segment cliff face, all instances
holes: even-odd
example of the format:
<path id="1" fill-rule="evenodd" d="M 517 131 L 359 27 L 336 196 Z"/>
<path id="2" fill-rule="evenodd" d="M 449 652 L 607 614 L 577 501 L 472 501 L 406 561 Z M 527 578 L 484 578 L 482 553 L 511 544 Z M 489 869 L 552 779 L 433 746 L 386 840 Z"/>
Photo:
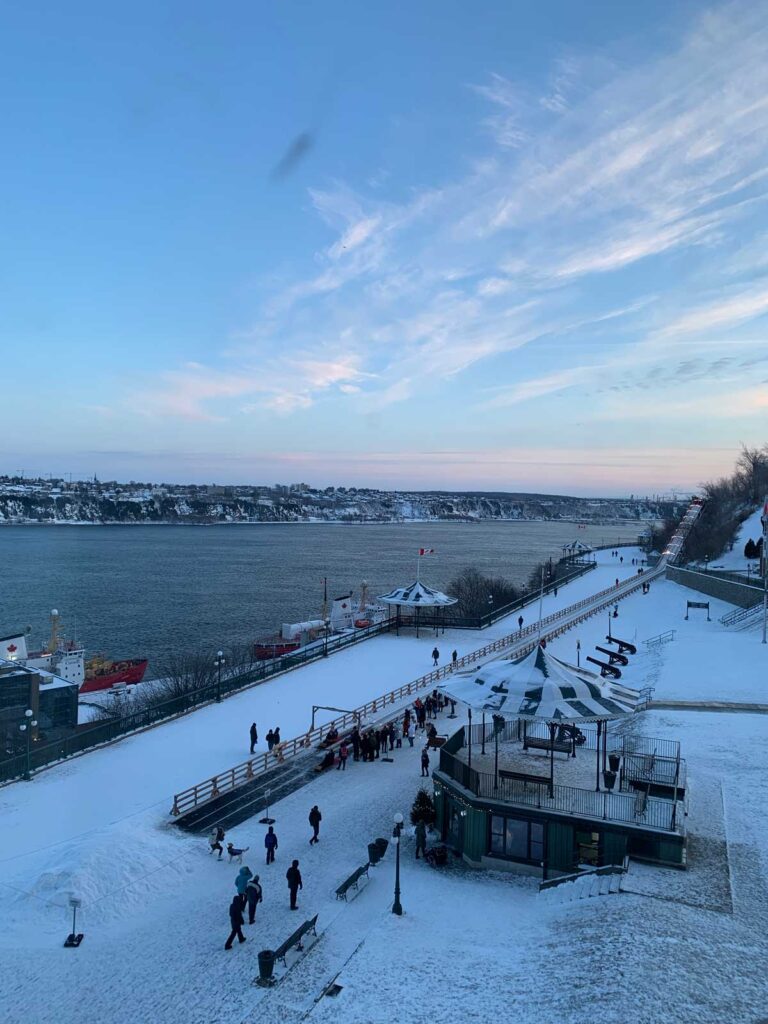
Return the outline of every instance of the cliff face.
<path id="1" fill-rule="evenodd" d="M 29 485 L 0 486 L 0 524 L 69 523 L 188 523 L 193 524 L 247 522 L 370 522 L 444 520 L 576 519 L 592 522 L 633 519 L 643 523 L 663 516 L 662 504 L 643 501 L 590 500 L 559 496 L 409 493 L 372 491 L 301 492 L 275 493 L 270 499 L 256 493 L 210 494 L 201 488 L 179 489 L 172 493 L 144 487 L 136 490 L 81 485 L 65 489 Z"/>

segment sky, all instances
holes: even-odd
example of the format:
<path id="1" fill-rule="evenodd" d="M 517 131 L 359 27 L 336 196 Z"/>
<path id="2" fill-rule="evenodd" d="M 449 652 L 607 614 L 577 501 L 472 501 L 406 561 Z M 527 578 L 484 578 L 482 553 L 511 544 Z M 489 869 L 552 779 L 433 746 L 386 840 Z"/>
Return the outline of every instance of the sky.
<path id="1" fill-rule="evenodd" d="M 0 401 L 0 472 L 164 481 L 270 483 L 623 494 L 689 489 L 731 470 L 740 446 L 768 442 L 768 60 L 768 0 L 724 4 L 558 0 L 291 3 L 274 0 L 111 4 L 5 0 L 0 7 L 0 69 L 4 154 L 0 166 L 0 343 L 7 384 Z"/>

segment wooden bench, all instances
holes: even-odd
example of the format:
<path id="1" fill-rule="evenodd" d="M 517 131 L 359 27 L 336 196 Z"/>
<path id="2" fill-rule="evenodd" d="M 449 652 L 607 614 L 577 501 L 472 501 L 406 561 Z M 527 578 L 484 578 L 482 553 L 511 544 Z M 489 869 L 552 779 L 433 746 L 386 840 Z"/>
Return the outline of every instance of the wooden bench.
<path id="1" fill-rule="evenodd" d="M 335 893 L 337 899 L 347 900 L 348 891 L 353 888 L 358 890 L 359 882 L 364 874 L 367 879 L 370 864 L 367 863 L 357 869 L 336 889 Z"/>
<path id="2" fill-rule="evenodd" d="M 428 740 L 428 747 L 434 749 L 438 749 L 442 747 L 447 741 L 447 737 L 438 735 L 433 737 Z"/>
<path id="3" fill-rule="evenodd" d="M 572 749 L 572 744 L 556 741 L 552 744 L 548 738 L 541 737 L 525 736 L 523 745 L 524 749 L 540 749 L 548 752 L 552 749 L 557 752 L 570 754 Z"/>
<path id="4" fill-rule="evenodd" d="M 310 930 L 316 937 L 316 923 L 318 915 L 316 914 L 313 918 L 306 921 L 279 947 L 275 951 L 275 960 L 280 960 L 286 967 L 286 954 L 293 948 L 299 951 L 303 951 L 302 939 Z"/>
<path id="5" fill-rule="evenodd" d="M 501 779 L 516 781 L 521 781 L 525 783 L 530 783 L 538 785 L 548 785 L 550 781 L 549 777 L 539 775 L 500 769 L 498 774 Z"/>

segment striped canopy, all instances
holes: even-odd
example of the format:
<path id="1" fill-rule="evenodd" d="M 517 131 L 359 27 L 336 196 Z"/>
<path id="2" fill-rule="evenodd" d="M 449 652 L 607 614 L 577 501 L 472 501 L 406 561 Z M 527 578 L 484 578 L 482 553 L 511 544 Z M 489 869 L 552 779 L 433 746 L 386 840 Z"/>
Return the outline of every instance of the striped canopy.
<path id="1" fill-rule="evenodd" d="M 423 607 L 446 607 L 456 603 L 457 599 L 429 587 L 419 581 L 415 581 L 410 586 L 398 588 L 385 595 L 381 596 L 377 599 L 385 604 L 416 608 Z"/>
<path id="2" fill-rule="evenodd" d="M 455 699 L 465 703 L 475 710 L 486 711 L 506 717 L 548 721 L 582 722 L 616 718 L 636 711 L 641 700 L 638 692 L 561 661 L 538 645 L 532 652 L 517 660 L 496 660 L 467 672 L 458 673 L 439 687 Z"/>

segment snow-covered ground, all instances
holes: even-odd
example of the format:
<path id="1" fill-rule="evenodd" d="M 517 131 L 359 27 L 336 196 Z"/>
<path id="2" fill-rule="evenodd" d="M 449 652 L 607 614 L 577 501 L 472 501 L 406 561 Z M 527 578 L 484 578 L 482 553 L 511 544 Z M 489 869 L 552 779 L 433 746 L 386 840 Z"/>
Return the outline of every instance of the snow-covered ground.
<path id="1" fill-rule="evenodd" d="M 742 523 L 736 536 L 732 550 L 725 553 L 713 560 L 713 566 L 745 572 L 748 564 L 754 568 L 757 563 L 756 560 L 748 561 L 744 555 L 744 549 L 748 540 L 757 541 L 762 535 L 763 528 L 761 523 L 762 509 L 762 504 L 757 510 L 749 515 Z"/>
<path id="2" fill-rule="evenodd" d="M 767 948 L 768 900 L 763 880 L 768 843 L 764 794 L 768 785 L 768 715 L 657 711 L 642 713 L 637 727 L 648 735 L 680 738 L 690 779 L 690 869 L 684 873 L 633 865 L 625 883 L 632 893 L 561 904 L 539 896 L 535 878 L 480 873 L 457 865 L 438 872 L 415 860 L 410 836 L 403 845 L 403 919 L 389 914 L 394 877 L 393 850 L 350 905 L 334 900 L 334 889 L 366 856 L 369 840 L 390 834 L 394 811 L 407 813 L 419 784 L 418 747 L 394 752 L 394 763 L 350 764 L 346 773 L 331 771 L 273 808 L 280 845 L 275 866 L 263 865 L 263 827 L 251 819 L 233 832 L 234 841 L 252 847 L 244 859 L 265 883 L 265 897 L 246 945 L 223 951 L 236 867 L 212 861 L 203 840 L 178 832 L 166 819 L 172 792 L 247 757 L 247 728 L 255 717 L 261 734 L 278 723 L 285 737 L 306 730 L 312 702 L 351 708 L 429 670 L 434 635 L 379 638 L 190 715 L 0 790 L 0 964 L 0 1018 L 9 1024 L 55 1021 L 59 1024 L 291 1021 L 486 1021 L 501 1013 L 525 1022 L 635 1021 L 639 1024 L 684 1020 L 738 1024 L 768 1017 L 768 982 L 760 965 Z M 649 593 L 622 600 L 611 632 L 639 643 L 622 680 L 631 686 L 654 685 L 656 698 L 765 701 L 768 652 L 757 632 L 731 633 L 716 621 L 730 607 L 713 600 L 710 623 L 702 611 L 684 622 L 686 600 L 697 597 L 676 584 L 655 581 Z M 274 991 L 254 987 L 257 950 L 281 942 L 301 920 L 318 912 L 319 942 Z M 604 551 L 599 568 L 544 601 L 545 615 L 636 572 L 627 548 L 623 565 Z M 575 661 L 577 638 L 584 658 L 607 634 L 608 618 L 598 615 L 551 643 L 554 654 Z M 508 621 L 480 633 L 447 633 L 436 641 L 445 662 L 454 646 L 462 655 L 513 629 Z M 65 900 L 70 891 L 82 898 L 85 941 L 77 951 L 60 947 L 71 925 Z M 284 872 L 293 856 L 300 858 L 304 881 L 299 914 L 289 912 Z M 310 848 L 307 813 L 316 802 L 324 814 L 320 845 Z M 675 641 L 647 652 L 642 641 L 671 628 Z M 343 987 L 336 997 L 320 995 L 333 979 Z"/>

